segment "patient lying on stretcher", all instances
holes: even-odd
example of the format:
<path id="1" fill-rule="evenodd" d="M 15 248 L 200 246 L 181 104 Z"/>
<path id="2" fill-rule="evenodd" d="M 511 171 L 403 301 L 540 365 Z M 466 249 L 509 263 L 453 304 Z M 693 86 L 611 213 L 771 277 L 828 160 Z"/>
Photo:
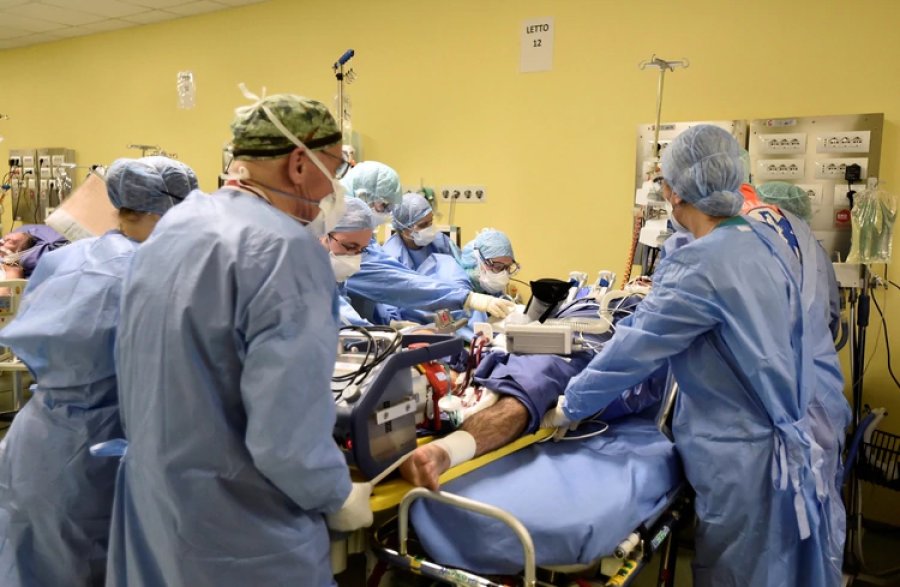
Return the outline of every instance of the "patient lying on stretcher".
<path id="1" fill-rule="evenodd" d="M 499 395 L 496 403 L 466 418 L 457 432 L 418 448 L 401 467 L 401 475 L 412 484 L 438 490 L 438 476 L 451 467 L 506 445 L 523 435 L 537 432 L 543 414 L 554 406 L 570 380 L 587 366 L 596 350 L 573 353 L 570 357 L 551 355 L 515 355 L 497 351 L 487 353 L 474 374 L 474 383 Z M 623 393 L 621 397 L 603 411 L 601 418 L 607 422 L 628 414 L 640 412 L 658 403 L 665 386 L 666 370 L 662 369 L 644 383 Z M 558 317 L 597 316 L 597 306 L 588 302 L 577 302 L 559 313 Z M 613 324 L 630 313 L 640 299 L 635 296 L 625 300 L 613 314 Z M 598 350 L 610 336 L 610 332 L 599 336 L 585 335 L 586 343 Z"/>

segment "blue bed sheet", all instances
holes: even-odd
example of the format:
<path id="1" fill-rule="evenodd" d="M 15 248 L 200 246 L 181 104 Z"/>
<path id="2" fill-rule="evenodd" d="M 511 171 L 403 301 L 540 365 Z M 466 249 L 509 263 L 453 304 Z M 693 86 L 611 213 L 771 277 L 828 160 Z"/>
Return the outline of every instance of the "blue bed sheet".
<path id="1" fill-rule="evenodd" d="M 538 566 L 585 564 L 608 554 L 640 524 L 660 513 L 682 480 L 680 463 L 673 446 L 646 417 L 636 416 L 613 423 L 606 434 L 585 440 L 533 445 L 442 486 L 442 490 L 502 508 L 520 520 L 533 537 Z M 431 558 L 441 564 L 487 574 L 514 574 L 523 568 L 522 547 L 512 531 L 499 521 L 424 499 L 413 505 L 411 519 L 418 538 Z"/>

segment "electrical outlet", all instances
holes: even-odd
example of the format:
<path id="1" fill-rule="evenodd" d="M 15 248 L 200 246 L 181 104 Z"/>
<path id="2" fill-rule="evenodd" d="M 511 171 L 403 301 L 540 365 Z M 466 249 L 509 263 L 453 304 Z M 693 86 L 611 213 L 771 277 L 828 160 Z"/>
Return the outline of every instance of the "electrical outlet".
<path id="1" fill-rule="evenodd" d="M 760 152 L 767 154 L 796 154 L 805 153 L 807 136 L 806 133 L 784 133 L 780 134 L 761 134 L 757 136 L 760 141 Z"/>
<path id="2" fill-rule="evenodd" d="M 461 203 L 482 203 L 486 201 L 486 187 L 478 185 L 458 185 L 454 186 L 442 186 L 439 191 L 438 196 L 443 201 L 451 202 L 455 201 Z"/>
<path id="3" fill-rule="evenodd" d="M 853 153 L 869 153 L 871 131 L 851 131 L 849 132 L 837 132 L 825 134 L 816 137 L 816 153 L 832 153 L 836 152 Z"/>
<path id="4" fill-rule="evenodd" d="M 796 184 L 797 186 L 805 191 L 810 200 L 811 205 L 814 209 L 822 206 L 824 202 L 823 193 L 823 186 L 820 184 Z"/>
<path id="5" fill-rule="evenodd" d="M 757 161 L 757 172 L 754 176 L 763 179 L 778 180 L 793 179 L 802 179 L 805 174 L 805 160 L 801 159 L 762 159 Z"/>
<path id="6" fill-rule="evenodd" d="M 833 199 L 833 205 L 835 209 L 844 208 L 850 208 L 850 202 L 846 195 L 850 189 L 858 193 L 862 192 L 867 188 L 867 184 L 857 183 L 848 188 L 847 184 L 838 184 L 834 186 Z"/>
<path id="7" fill-rule="evenodd" d="M 837 158 L 835 159 L 824 159 L 815 162 L 815 179 L 821 179 L 843 181 L 847 165 L 856 164 L 861 166 L 861 179 L 867 178 L 867 170 L 868 158 Z"/>
<path id="8" fill-rule="evenodd" d="M 25 166 L 23 169 L 23 175 L 29 176 L 28 175 L 34 176 L 34 168 L 29 166 Z"/>
<path id="9" fill-rule="evenodd" d="M 53 155 L 51 158 L 52 164 L 55 168 L 55 166 L 59 166 L 65 164 L 65 156 L 63 155 Z"/>
<path id="10" fill-rule="evenodd" d="M 20 167 L 22 162 L 22 158 L 18 156 L 10 156 L 9 158 L 10 166 L 13 167 Z"/>
<path id="11" fill-rule="evenodd" d="M 29 168 L 33 168 L 34 166 L 34 157 L 32 156 L 23 156 L 22 163 L 23 167 Z"/>
<path id="12" fill-rule="evenodd" d="M 459 200 L 462 194 L 461 190 L 456 186 L 442 186 L 439 192 L 439 196 L 442 201 L 451 202 Z"/>

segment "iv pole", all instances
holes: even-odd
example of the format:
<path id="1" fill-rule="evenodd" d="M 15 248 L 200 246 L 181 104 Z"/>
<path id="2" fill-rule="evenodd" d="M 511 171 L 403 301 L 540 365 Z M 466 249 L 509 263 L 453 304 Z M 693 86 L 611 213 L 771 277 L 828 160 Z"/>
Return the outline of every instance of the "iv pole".
<path id="1" fill-rule="evenodd" d="M 659 139 L 665 75 L 666 71 L 674 71 L 677 67 L 685 68 L 689 67 L 689 62 L 686 58 L 671 61 L 658 58 L 655 54 L 648 60 L 642 61 L 639 65 L 639 69 L 644 70 L 650 68 L 656 68 L 659 72 L 655 123 L 654 128 L 654 139 L 652 153 L 652 160 L 658 162 L 659 158 Z M 627 284 L 630 280 L 639 241 L 639 235 L 643 222 L 641 209 L 637 206 L 635 210 L 632 242 L 626 266 L 623 284 Z"/>
<path id="2" fill-rule="evenodd" d="M 657 101 L 653 150 L 654 157 L 658 158 L 659 152 L 659 133 L 661 121 L 661 115 L 664 87 L 664 83 L 666 71 L 673 71 L 678 67 L 685 68 L 689 67 L 689 61 L 685 58 L 675 61 L 670 61 L 659 58 L 654 54 L 650 60 L 642 61 L 639 65 L 639 69 L 644 70 L 650 68 L 657 68 L 659 72 L 657 97 Z"/>
<path id="3" fill-rule="evenodd" d="M 345 79 L 349 84 L 354 78 L 354 73 L 352 69 L 348 70 L 345 75 L 344 66 L 347 62 L 354 57 L 355 53 L 354 49 L 347 49 L 332 66 L 338 85 L 338 109 L 339 127 L 342 137 L 343 144 L 349 145 L 350 141 L 344 138 L 345 107 L 344 100 L 344 87 Z"/>

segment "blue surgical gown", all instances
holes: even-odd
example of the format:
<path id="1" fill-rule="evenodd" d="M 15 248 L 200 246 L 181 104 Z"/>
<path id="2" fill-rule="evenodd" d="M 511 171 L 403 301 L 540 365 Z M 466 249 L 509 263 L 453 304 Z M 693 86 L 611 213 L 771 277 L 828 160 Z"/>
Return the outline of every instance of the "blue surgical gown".
<path id="1" fill-rule="evenodd" d="M 405 266 L 389 255 L 373 239 L 363 256 L 361 269 L 346 281 L 347 290 L 355 306 L 364 318 L 377 323 L 386 323 L 387 317 L 377 315 L 375 304 L 386 304 L 399 307 L 433 311 L 440 309 L 462 309 L 471 290 L 456 283 L 444 282 L 421 274 Z"/>
<path id="2" fill-rule="evenodd" d="M 432 254 L 441 254 L 459 258 L 460 254 L 459 250 L 446 234 L 438 233 L 434 241 L 428 245 L 417 250 L 411 249 L 404 243 L 399 233 L 395 233 L 383 245 L 383 251 L 403 265 L 411 269 L 418 269 Z"/>
<path id="3" fill-rule="evenodd" d="M 821 450 L 814 439 L 809 409 L 815 386 L 813 332 L 804 314 L 800 286 L 786 246 L 773 231 L 757 223 L 736 219 L 725 222 L 707 235 L 671 253 L 658 267 L 652 291 L 631 317 L 622 320 L 609 344 L 567 388 L 565 411 L 570 418 L 583 419 L 607 405 L 623 391 L 668 362 L 680 387 L 672 430 L 688 478 L 696 493 L 697 528 L 693 583 L 698 586 L 834 587 L 840 584 L 840 569 L 832 558 L 831 509 L 821 473 L 811 461 Z"/>
<path id="4" fill-rule="evenodd" d="M 812 334 L 815 369 L 816 387 L 810 401 L 809 412 L 812 434 L 822 453 L 813 455 L 813 466 L 819 467 L 825 487 L 818 490 L 828 494 L 827 502 L 831 508 L 831 515 L 822 519 L 831 525 L 829 555 L 837 567 L 841 566 L 846 530 L 846 515 L 841 494 L 843 471 L 842 456 L 846 431 L 852 419 L 851 409 L 844 394 L 844 380 L 830 327 L 833 322 L 833 302 L 838 294 L 833 267 L 820 243 L 816 240 L 807 223 L 798 217 L 783 211 L 798 241 L 801 253 L 802 266 L 796 270 L 801 272 L 802 301 Z"/>
<path id="5" fill-rule="evenodd" d="M 111 534 L 107 586 L 137 587 L 182 586 L 186 587 L 332 585 L 328 535 L 323 514 L 338 510 L 352 488 L 345 459 L 332 438 L 336 412 L 330 390 L 337 345 L 337 300 L 334 276 L 325 249 L 304 227 L 254 195 L 227 187 L 210 196 L 195 192 L 165 215 L 136 255 L 124 292 L 121 325 L 116 343 L 122 421 L 129 444 L 118 473 Z"/>
<path id="6" fill-rule="evenodd" d="M 346 287 L 344 283 L 338 283 L 339 322 L 340 326 L 370 326 L 371 322 L 361 317 L 357 311 L 352 305 L 346 292 Z"/>
<path id="7" fill-rule="evenodd" d="M 40 278 L 29 282 L 17 318 L 0 333 L 0 344 L 11 348 L 38 381 L 35 394 L 17 416 L 0 447 L 0 584 L 6 586 L 99 586 L 104 584 L 107 545 L 117 462 L 89 455 L 89 446 L 121 435 L 113 350 L 123 281 L 137 244 L 116 231 L 101 237 L 83 240 L 43 255 L 35 273 Z"/>

